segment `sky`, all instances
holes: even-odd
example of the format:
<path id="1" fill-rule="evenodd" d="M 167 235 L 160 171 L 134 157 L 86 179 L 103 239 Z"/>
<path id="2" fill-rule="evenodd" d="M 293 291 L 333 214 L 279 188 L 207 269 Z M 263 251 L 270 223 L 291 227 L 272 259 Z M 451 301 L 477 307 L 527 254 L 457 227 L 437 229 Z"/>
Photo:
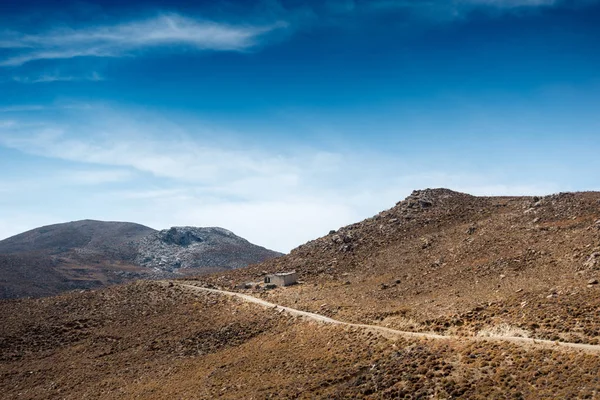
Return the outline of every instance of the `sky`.
<path id="1" fill-rule="evenodd" d="M 376 0 L 112 1 L 7 1 L 0 6 L 0 239 L 47 224 L 84 219 L 131 221 L 162 230 L 174 226 L 221 226 L 259 245 L 284 252 L 339 227 L 367 218 L 393 206 L 416 189 L 443 187 L 476 195 L 542 195 L 565 191 L 600 190 L 600 0 Z"/>

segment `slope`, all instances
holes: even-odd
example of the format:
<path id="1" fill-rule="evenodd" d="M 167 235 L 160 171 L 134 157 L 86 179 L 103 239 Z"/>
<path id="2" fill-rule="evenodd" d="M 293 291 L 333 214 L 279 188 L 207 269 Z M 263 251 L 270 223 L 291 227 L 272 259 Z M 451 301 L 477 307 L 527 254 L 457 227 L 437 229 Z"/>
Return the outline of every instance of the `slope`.
<path id="1" fill-rule="evenodd" d="M 222 228 L 175 227 L 168 230 L 157 231 L 142 225 L 124 222 L 111 222 L 84 220 L 38 228 L 0 241 L 0 298 L 13 298 L 27 296 L 46 296 L 73 289 L 88 289 L 143 278 L 160 278 L 201 272 L 220 271 L 239 267 L 273 258 L 281 254 L 255 245 Z"/>
<path id="2" fill-rule="evenodd" d="M 201 293 L 165 283 L 146 281 L 82 293 L 70 293 L 47 299 L 25 299 L 0 302 L 0 384 L 4 398 L 53 399 L 97 398 L 101 399 L 226 398 L 508 398 L 592 398 L 599 384 L 600 359 L 597 355 L 548 349 L 526 348 L 510 344 L 467 341 L 432 341 L 414 338 L 392 338 L 358 328 L 320 324 L 213 293 Z"/>
<path id="3" fill-rule="evenodd" d="M 289 270 L 298 270 L 302 284 L 282 290 L 253 289 L 248 291 L 271 302 L 354 322 L 376 324 L 402 330 L 468 335 L 511 334 L 543 339 L 597 344 L 600 337 L 597 315 L 600 305 L 600 192 L 566 193 L 541 197 L 478 197 L 443 189 L 418 190 L 394 207 L 362 222 L 345 227 L 299 247 L 286 256 L 230 273 L 201 278 L 205 283 L 229 289 L 241 282 L 258 282 L 265 273 Z"/>
<path id="4" fill-rule="evenodd" d="M 66 290 L 95 288 L 110 284 L 123 282 L 134 277 L 142 277 L 145 271 L 133 262 L 138 250 L 133 242 L 155 231 L 143 225 L 123 222 L 109 222 L 89 220 L 84 220 L 41 227 L 0 241 L 0 298 L 13 298 L 27 296 L 44 296 L 56 294 Z"/>

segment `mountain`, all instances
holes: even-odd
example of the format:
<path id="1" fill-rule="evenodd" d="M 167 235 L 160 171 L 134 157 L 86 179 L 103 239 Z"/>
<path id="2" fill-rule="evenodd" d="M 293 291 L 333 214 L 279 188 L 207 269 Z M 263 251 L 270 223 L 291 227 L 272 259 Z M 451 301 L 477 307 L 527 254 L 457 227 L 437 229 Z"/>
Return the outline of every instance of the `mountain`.
<path id="1" fill-rule="evenodd" d="M 263 261 L 280 254 L 252 244 L 222 228 L 207 228 L 175 227 L 168 230 L 158 231 L 142 225 L 125 222 L 111 222 L 83 220 L 38 228 L 0 241 L 0 299 L 27 296 L 48 296 L 65 290 L 95 288 L 138 278 L 157 278 L 170 277 L 188 273 L 225 270 Z"/>
<path id="2" fill-rule="evenodd" d="M 142 225 L 125 222 L 109 222 L 89 220 L 82 220 L 73 222 L 57 224 L 34 229 L 0 241 L 0 253 L 5 254 L 38 252 L 46 254 L 60 255 L 67 257 L 84 257 L 95 253 L 108 254 L 118 259 L 131 258 L 135 253 L 135 248 L 130 244 L 137 239 L 140 239 L 154 232 L 154 229 Z"/>
<path id="3" fill-rule="evenodd" d="M 226 274 L 201 278 L 205 283 L 230 289 L 241 282 L 257 282 L 266 273 L 295 270 L 303 284 L 280 291 L 266 291 L 262 296 L 269 301 L 354 322 L 380 324 L 394 328 L 443 333 L 460 332 L 470 335 L 484 334 L 485 330 L 513 329 L 531 337 L 592 343 L 600 342 L 600 327 L 596 318 L 600 305 L 600 243 L 600 192 L 561 193 L 547 196 L 511 197 L 479 197 L 444 189 L 417 190 L 393 207 L 363 221 L 339 229 L 292 250 L 288 255 Z M 303 289 L 314 286 L 314 292 Z"/>
<path id="4" fill-rule="evenodd" d="M 139 281 L 93 291 L 71 292 L 48 298 L 0 301 L 0 381 L 7 398 L 55 399 L 172 398 L 350 398 L 383 399 L 392 398 L 485 399 L 595 398 L 600 378 L 600 193 L 589 192 L 520 197 L 479 197 L 444 189 L 418 190 L 392 208 L 360 222 L 336 230 L 294 249 L 290 254 L 242 268 L 168 281 Z M 184 229 L 142 238 L 161 247 L 195 245 L 197 233 Z M 298 285 L 268 290 L 261 282 L 265 274 L 294 270 L 299 274 Z M 318 318 L 310 319 L 289 309 L 316 313 Z M 336 324 L 324 317 L 357 324 Z M 214 289 L 238 292 L 238 297 Z M 236 289 L 243 282 L 249 289 Z"/>

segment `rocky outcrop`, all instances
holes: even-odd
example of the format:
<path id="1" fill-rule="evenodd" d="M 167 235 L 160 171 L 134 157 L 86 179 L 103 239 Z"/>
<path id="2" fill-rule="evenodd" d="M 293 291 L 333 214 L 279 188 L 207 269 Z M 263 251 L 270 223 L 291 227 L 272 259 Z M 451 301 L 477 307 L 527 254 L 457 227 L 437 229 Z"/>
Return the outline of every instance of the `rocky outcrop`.
<path id="1" fill-rule="evenodd" d="M 219 268 L 229 269 L 242 267 L 252 263 L 257 263 L 280 255 L 282 254 L 255 245 L 225 229 L 216 227 L 203 228 L 191 227 L 174 227 L 167 230 L 163 230 L 146 236 L 138 242 L 138 255 L 135 260 L 136 264 L 152 269 L 158 273 L 170 273 L 177 272 L 182 269 Z"/>

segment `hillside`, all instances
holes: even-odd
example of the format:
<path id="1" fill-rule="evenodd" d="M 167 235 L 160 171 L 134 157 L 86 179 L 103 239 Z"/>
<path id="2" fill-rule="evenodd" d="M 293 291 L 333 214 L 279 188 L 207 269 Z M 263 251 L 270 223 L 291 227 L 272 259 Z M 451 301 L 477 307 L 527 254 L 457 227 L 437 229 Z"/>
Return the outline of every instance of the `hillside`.
<path id="1" fill-rule="evenodd" d="M 468 335 L 509 326 L 531 337 L 597 343 L 600 337 L 597 315 L 600 308 L 600 271 L 600 192 L 564 193 L 542 197 L 477 197 L 444 189 L 418 190 L 394 207 L 364 221 L 345 227 L 299 247 L 286 256 L 224 275 L 215 275 L 203 281 L 224 288 L 230 288 L 241 282 L 257 282 L 267 272 L 298 270 L 303 285 L 273 291 L 251 290 L 270 301 L 347 320 L 413 330 L 462 333 Z"/>
<path id="2" fill-rule="evenodd" d="M 59 293 L 66 290 L 95 288 L 139 278 L 160 278 L 183 275 L 190 273 L 227 270 L 266 260 L 280 254 L 252 244 L 228 231 L 221 228 L 174 227 L 168 230 L 158 231 L 135 223 L 83 220 L 38 228 L 0 241 L 0 298 L 10 298 L 28 296 L 45 296 Z"/>
<path id="3" fill-rule="evenodd" d="M 107 399 L 222 398 L 439 398 L 592 398 L 599 383 L 600 355 L 539 348 L 529 348 L 503 342 L 443 341 L 389 337 L 363 330 L 319 324 L 215 294 L 194 293 L 179 286 L 146 281 L 84 293 L 71 293 L 47 299 L 29 299 L 0 302 L 0 385 L 6 399 L 68 399 L 91 398 Z"/>
<path id="4" fill-rule="evenodd" d="M 600 193 L 566 193 L 542 197 L 477 197 L 444 189 L 418 190 L 389 210 L 300 246 L 287 255 L 244 268 L 172 281 L 142 281 L 93 291 L 73 292 L 50 298 L 0 301 L 0 384 L 7 398 L 53 399 L 214 398 L 361 398 L 508 399 L 595 398 L 600 386 L 600 289 L 597 281 L 600 270 Z M 300 273 L 299 285 L 267 290 L 259 282 L 266 273 L 294 269 Z M 307 311 L 356 325 L 334 324 L 299 316 L 280 306 Z M 203 290 L 197 287 L 220 288 L 253 297 L 255 301 Z M 175 235 L 169 240 L 189 245 L 190 235 Z M 243 282 L 254 282 L 251 289 L 234 289 Z M 520 336 L 536 340 L 517 341 Z M 587 344 L 585 350 L 573 344 Z"/>
<path id="5" fill-rule="evenodd" d="M 0 241 L 0 253 L 4 254 L 9 253 L 40 252 L 48 254 L 57 254 L 74 257 L 83 257 L 92 253 L 102 253 L 102 255 L 113 255 L 119 259 L 131 258 L 135 253 L 135 249 L 131 246 L 131 242 L 144 237 L 156 231 L 153 229 L 142 225 L 125 222 L 111 222 L 88 220 L 83 220 L 46 226 L 28 231 Z"/>

